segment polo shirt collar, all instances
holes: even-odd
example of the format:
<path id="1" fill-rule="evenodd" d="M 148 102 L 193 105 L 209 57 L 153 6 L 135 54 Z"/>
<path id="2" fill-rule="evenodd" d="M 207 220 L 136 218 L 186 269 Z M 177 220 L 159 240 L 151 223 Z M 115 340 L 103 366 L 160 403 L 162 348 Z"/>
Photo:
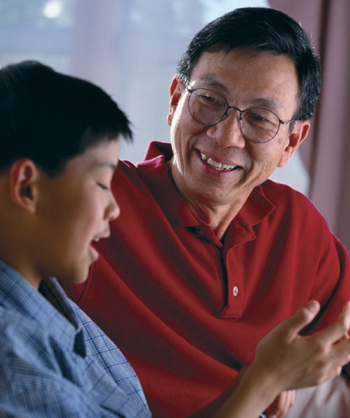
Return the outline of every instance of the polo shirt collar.
<path id="1" fill-rule="evenodd" d="M 191 211 L 181 196 L 173 182 L 168 172 L 166 162 L 172 158 L 173 154 L 170 143 L 165 143 L 153 141 L 149 145 L 144 161 L 137 165 L 140 176 L 144 181 L 165 215 L 172 226 L 192 227 L 207 226 L 204 222 L 195 216 Z M 265 197 L 262 185 L 254 189 L 237 216 L 232 223 L 238 222 L 243 229 L 252 232 L 252 227 L 262 222 L 275 209 L 275 205 Z"/>
<path id="2" fill-rule="evenodd" d="M 174 227 L 191 227 L 201 225 L 201 221 L 193 214 L 178 191 L 172 180 L 168 171 L 166 162 L 170 160 L 173 155 L 170 144 L 166 143 L 151 142 L 144 161 L 137 164 L 139 175 L 145 183 L 166 217 L 169 223 Z"/>

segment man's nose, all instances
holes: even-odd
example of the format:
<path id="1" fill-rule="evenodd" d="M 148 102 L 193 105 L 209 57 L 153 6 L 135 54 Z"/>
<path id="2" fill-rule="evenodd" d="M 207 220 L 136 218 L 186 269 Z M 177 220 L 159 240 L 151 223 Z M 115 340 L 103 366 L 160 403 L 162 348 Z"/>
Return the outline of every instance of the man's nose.
<path id="1" fill-rule="evenodd" d="M 240 126 L 240 115 L 239 111 L 235 110 L 234 108 L 230 108 L 227 115 L 219 122 L 217 124 L 210 126 L 207 132 L 208 136 L 213 138 L 222 148 L 230 147 L 243 148 L 245 147 L 246 141 L 242 133 Z"/>

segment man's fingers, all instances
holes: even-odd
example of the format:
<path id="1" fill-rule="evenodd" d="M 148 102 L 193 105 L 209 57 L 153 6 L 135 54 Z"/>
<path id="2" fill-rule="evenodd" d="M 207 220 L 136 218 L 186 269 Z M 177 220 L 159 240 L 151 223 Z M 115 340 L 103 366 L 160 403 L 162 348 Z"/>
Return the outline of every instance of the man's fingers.
<path id="1" fill-rule="evenodd" d="M 337 321 L 326 329 L 312 335 L 311 337 L 319 339 L 321 344 L 332 345 L 342 339 L 347 339 L 350 326 L 350 302 L 347 302 L 344 306 L 342 312 Z M 292 316 L 283 322 L 281 326 L 288 330 L 288 340 L 293 340 L 305 326 L 312 322 L 320 310 L 320 304 L 316 301 L 310 301 L 302 307 Z"/>
<path id="2" fill-rule="evenodd" d="M 343 339 L 348 339 L 348 333 L 350 326 L 350 302 L 347 302 L 344 307 L 337 321 L 324 330 L 323 330 L 315 334 L 313 334 L 319 338 L 321 343 L 331 345 Z"/>
<path id="3" fill-rule="evenodd" d="M 289 318 L 282 322 L 280 325 L 283 329 L 287 330 L 288 336 L 288 340 L 294 339 L 305 326 L 312 322 L 312 321 L 316 316 L 320 309 L 320 304 L 316 301 L 310 301 L 302 307 L 293 315 Z"/>
<path id="4" fill-rule="evenodd" d="M 293 390 L 289 390 L 281 393 L 279 395 L 269 409 L 267 415 L 268 418 L 283 418 L 291 407 L 293 406 L 295 398 L 295 391 Z"/>
<path id="5" fill-rule="evenodd" d="M 339 367 L 343 367 L 344 366 L 350 362 L 350 340 L 346 339 L 341 341 L 337 344 L 332 347 L 331 346 L 332 353 L 332 357 L 334 360 L 334 362 L 338 361 Z"/>
<path id="6" fill-rule="evenodd" d="M 275 381 L 279 381 L 281 390 L 295 389 L 319 384 L 338 375 L 341 371 L 341 367 L 347 364 L 350 360 L 350 340 L 347 335 L 350 324 L 350 302 L 345 305 L 341 314 L 336 322 L 324 330 L 307 336 L 301 336 L 300 332 L 303 328 L 314 320 L 320 309 L 320 304 L 315 301 L 310 301 L 289 318 L 284 321 L 268 334 L 258 344 L 253 365 L 260 373 L 270 369 L 270 374 L 274 374 Z"/>
<path id="7" fill-rule="evenodd" d="M 348 332 L 350 328 L 350 301 L 346 303 L 339 318 L 340 320 L 344 321 L 344 325 L 347 331 Z"/>

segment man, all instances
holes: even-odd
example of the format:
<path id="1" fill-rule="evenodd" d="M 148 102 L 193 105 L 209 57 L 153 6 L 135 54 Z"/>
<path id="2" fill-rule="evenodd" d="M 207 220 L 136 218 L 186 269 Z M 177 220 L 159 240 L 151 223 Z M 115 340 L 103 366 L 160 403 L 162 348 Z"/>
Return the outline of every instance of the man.
<path id="1" fill-rule="evenodd" d="M 275 168 L 285 166 L 307 135 L 321 85 L 318 59 L 303 29 L 292 19 L 275 9 L 245 8 L 229 13 L 209 24 L 194 37 L 184 54 L 170 88 L 170 109 L 167 121 L 171 128 L 171 144 L 151 143 L 145 161 L 135 166 L 127 162 L 120 164 L 114 182 L 125 186 L 115 192 L 123 214 L 112 225 L 112 237 L 97 247 L 102 256 L 93 269 L 86 285 L 71 292 L 86 311 L 122 349 L 139 376 L 154 417 L 183 417 L 200 409 L 223 394 L 234 380 L 243 366 L 252 362 L 256 345 L 267 332 L 309 300 L 316 299 L 321 303 L 321 312 L 305 333 L 326 327 L 334 321 L 350 294 L 349 255 L 330 231 L 325 221 L 306 197 L 287 187 L 268 180 Z"/>

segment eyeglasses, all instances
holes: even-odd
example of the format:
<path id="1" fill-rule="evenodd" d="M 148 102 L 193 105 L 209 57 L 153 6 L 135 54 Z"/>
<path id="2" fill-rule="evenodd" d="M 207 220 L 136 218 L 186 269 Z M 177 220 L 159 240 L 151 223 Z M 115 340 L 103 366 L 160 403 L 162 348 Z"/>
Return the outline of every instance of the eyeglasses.
<path id="1" fill-rule="evenodd" d="M 255 107 L 249 108 L 243 111 L 233 106 L 229 106 L 225 99 L 217 93 L 211 90 L 202 88 L 194 89 L 186 88 L 190 95 L 188 102 L 188 108 L 191 115 L 196 121 L 204 125 L 212 126 L 216 124 L 225 118 L 229 113 L 231 108 L 239 112 L 239 123 L 240 129 L 244 137 L 252 142 L 263 143 L 270 141 L 277 135 L 280 125 L 286 125 L 295 120 L 283 121 L 273 112 L 263 108 Z"/>

